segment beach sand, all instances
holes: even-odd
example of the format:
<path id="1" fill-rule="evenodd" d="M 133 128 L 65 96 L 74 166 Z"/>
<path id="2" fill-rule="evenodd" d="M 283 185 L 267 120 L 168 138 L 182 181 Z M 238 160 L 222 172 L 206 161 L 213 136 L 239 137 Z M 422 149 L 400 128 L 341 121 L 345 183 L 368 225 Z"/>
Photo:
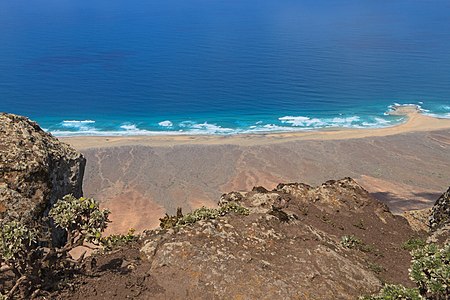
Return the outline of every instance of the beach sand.
<path id="1" fill-rule="evenodd" d="M 72 137 L 61 139 L 72 145 L 86 156 L 87 162 L 84 184 L 84 192 L 86 196 L 95 198 L 112 211 L 109 233 L 125 232 L 130 228 L 141 230 L 158 226 L 159 220 L 166 212 L 173 214 L 178 206 L 188 211 L 201 206 L 215 206 L 221 194 L 235 190 L 248 190 L 255 186 L 264 186 L 270 190 L 281 182 L 301 182 L 317 185 L 327 180 L 349 176 L 355 179 L 377 198 L 384 202 L 396 213 L 408 210 L 430 207 L 438 197 L 450 184 L 450 120 L 434 118 L 420 114 L 415 107 L 399 107 L 394 113 L 407 116 L 408 120 L 404 123 L 393 127 L 374 129 L 335 129 L 305 132 L 228 136 L 145 136 L 123 137 Z"/>

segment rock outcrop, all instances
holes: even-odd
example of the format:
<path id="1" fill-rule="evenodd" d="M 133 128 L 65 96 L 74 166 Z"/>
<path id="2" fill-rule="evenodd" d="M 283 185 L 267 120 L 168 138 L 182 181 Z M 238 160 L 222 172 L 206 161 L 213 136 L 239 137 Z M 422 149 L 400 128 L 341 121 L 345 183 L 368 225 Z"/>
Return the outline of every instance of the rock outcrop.
<path id="1" fill-rule="evenodd" d="M 386 206 L 372 198 L 370 194 L 349 177 L 341 180 L 327 182 L 317 187 L 296 183 L 279 185 L 272 192 L 258 186 L 249 192 L 233 192 L 222 196 L 218 205 L 226 205 L 230 202 L 235 202 L 248 208 L 251 212 L 249 216 L 233 214 L 217 219 L 200 221 L 193 225 L 165 230 L 148 231 L 144 235 L 141 253 L 149 261 L 148 272 L 152 277 L 152 286 L 158 286 L 157 292 L 143 292 L 141 298 L 166 299 L 354 299 L 363 294 L 377 291 L 383 281 L 408 284 L 408 268 L 411 256 L 400 246 L 415 234 L 404 218 L 392 215 Z M 352 241 L 351 245 L 342 242 L 346 237 Z"/>
<path id="2" fill-rule="evenodd" d="M 402 215 L 408 222 L 412 228 L 414 230 L 418 232 L 429 232 L 430 228 L 429 227 L 429 220 L 432 208 L 427 208 L 425 209 L 421 209 L 415 210 L 405 211 Z"/>
<path id="3" fill-rule="evenodd" d="M 450 224 L 450 186 L 447 191 L 438 198 L 433 207 L 431 213 L 429 220 L 429 225 L 432 230 L 437 230 L 445 225 Z"/>
<path id="4" fill-rule="evenodd" d="M 450 242 L 450 186 L 449 189 L 438 198 L 431 210 L 431 213 L 429 219 L 429 226 L 431 230 L 431 235 L 428 240 L 429 242 L 433 242 L 441 244 Z"/>
<path id="5" fill-rule="evenodd" d="M 11 114 L 0 113 L 0 220 L 18 220 L 27 223 L 40 219 L 56 201 L 68 193 L 78 197 L 82 196 L 82 181 L 86 162 L 83 156 L 68 145 L 60 141 L 44 131 L 35 123 L 24 117 Z"/>

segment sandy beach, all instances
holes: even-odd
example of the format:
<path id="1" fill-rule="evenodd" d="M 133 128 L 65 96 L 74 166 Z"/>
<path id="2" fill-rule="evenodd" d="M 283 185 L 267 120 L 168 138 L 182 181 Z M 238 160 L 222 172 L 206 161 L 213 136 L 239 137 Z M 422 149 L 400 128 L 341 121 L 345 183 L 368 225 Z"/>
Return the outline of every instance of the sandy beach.
<path id="1" fill-rule="evenodd" d="M 153 146 L 170 146 L 184 144 L 202 144 L 213 145 L 228 144 L 245 146 L 262 145 L 292 141 L 305 140 L 332 140 L 387 136 L 405 133 L 416 132 L 422 132 L 446 129 L 450 128 L 450 119 L 435 118 L 421 114 L 416 106 L 399 106 L 389 114 L 398 115 L 403 115 L 407 118 L 406 122 L 391 127 L 362 129 L 334 128 L 310 131 L 301 131 L 285 133 L 271 133 L 232 135 L 172 135 L 150 136 L 88 136 L 70 137 L 60 138 L 80 150 L 84 149 L 105 147 L 138 145 Z"/>
<path id="2" fill-rule="evenodd" d="M 377 198 L 386 203 L 394 212 L 399 213 L 406 210 L 430 207 L 441 193 L 449 186 L 450 178 L 450 119 L 439 119 L 424 115 L 411 106 L 399 108 L 392 113 L 406 115 L 407 121 L 394 127 L 371 129 L 330 129 L 318 131 L 227 136 L 141 136 L 119 137 L 73 137 L 61 139 L 82 152 L 88 158 L 84 183 L 85 195 L 97 199 L 112 211 L 110 232 L 123 232 L 130 228 L 141 230 L 158 226 L 160 217 L 167 213 L 174 213 L 176 207 L 181 206 L 186 211 L 202 206 L 214 206 L 222 193 L 234 190 L 247 190 L 261 185 L 271 189 L 281 182 L 301 182 L 317 185 L 327 180 L 349 176 L 355 179 Z"/>

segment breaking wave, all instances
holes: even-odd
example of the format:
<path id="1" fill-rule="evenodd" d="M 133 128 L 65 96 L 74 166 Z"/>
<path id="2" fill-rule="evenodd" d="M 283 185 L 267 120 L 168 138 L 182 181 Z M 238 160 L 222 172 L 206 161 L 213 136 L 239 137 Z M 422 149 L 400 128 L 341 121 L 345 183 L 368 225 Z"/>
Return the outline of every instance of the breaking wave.
<path id="1" fill-rule="evenodd" d="M 55 125 L 45 126 L 46 130 L 57 136 L 133 136 L 180 135 L 226 135 L 259 133 L 307 131 L 331 128 L 380 128 L 392 126 L 399 124 L 405 120 L 405 116 L 394 116 L 389 113 L 399 106 L 415 106 L 421 113 L 435 117 L 450 118 L 450 105 L 441 105 L 438 112 L 422 108 L 423 102 L 408 104 L 394 103 L 388 107 L 387 111 L 378 115 L 361 115 L 352 114 L 320 117 L 311 115 L 287 115 L 264 120 L 256 115 L 254 120 L 219 121 L 215 122 L 209 121 L 184 120 L 142 121 L 138 123 L 127 122 L 115 123 L 110 121 L 94 120 L 65 120 Z"/>

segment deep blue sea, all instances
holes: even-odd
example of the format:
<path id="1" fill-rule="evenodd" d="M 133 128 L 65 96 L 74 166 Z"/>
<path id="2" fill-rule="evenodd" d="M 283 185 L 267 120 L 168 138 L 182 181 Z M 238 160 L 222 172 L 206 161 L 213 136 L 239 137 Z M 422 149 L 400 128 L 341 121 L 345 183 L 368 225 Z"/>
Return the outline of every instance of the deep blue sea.
<path id="1" fill-rule="evenodd" d="M 41 126 L 57 135 L 90 135 L 171 134 L 226 134 L 277 131 L 307 130 L 328 127 L 377 127 L 388 126 L 401 122 L 403 118 L 385 115 L 391 104 L 420 104 L 425 113 L 450 118 L 450 1 L 446 0 L 125 0 L 0 0 L 0 111 L 25 115 L 39 122 Z"/>

